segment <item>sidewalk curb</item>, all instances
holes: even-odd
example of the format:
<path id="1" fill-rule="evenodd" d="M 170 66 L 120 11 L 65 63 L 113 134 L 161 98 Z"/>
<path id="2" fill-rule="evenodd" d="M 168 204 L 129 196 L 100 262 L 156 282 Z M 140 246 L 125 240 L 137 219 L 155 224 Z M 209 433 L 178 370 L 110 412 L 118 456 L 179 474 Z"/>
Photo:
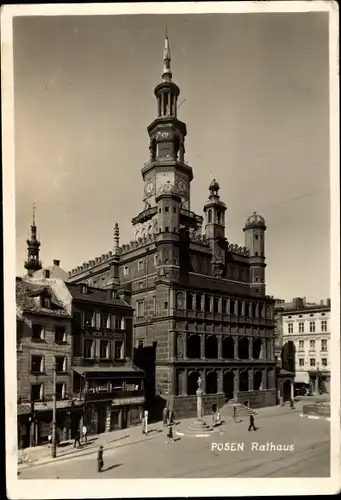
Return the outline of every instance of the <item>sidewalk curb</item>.
<path id="1" fill-rule="evenodd" d="M 317 420 L 323 420 L 330 421 L 330 417 L 317 416 L 313 415 L 309 415 L 301 413 L 300 412 L 300 417 L 302 417 Z"/>
<path id="2" fill-rule="evenodd" d="M 24 464 L 18 464 L 18 471 L 20 471 L 35 467 L 46 465 L 52 463 L 56 463 L 62 461 L 64 461 L 91 455 L 96 453 L 99 445 L 97 443 L 90 451 L 89 447 L 86 452 L 82 453 L 71 453 L 66 455 L 58 456 L 54 459 L 47 457 L 47 459 L 38 460 L 29 462 L 29 461 Z M 122 444 L 108 448 L 111 450 L 151 440 L 158 436 L 153 435 L 153 436 L 138 440 L 127 443 Z"/>

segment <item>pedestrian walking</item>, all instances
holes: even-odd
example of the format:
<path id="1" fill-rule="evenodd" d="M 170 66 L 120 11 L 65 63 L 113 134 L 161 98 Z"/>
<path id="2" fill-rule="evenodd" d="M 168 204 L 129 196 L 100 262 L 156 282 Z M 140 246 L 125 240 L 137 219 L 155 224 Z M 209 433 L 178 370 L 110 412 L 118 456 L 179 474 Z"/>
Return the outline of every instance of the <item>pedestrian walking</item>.
<path id="1" fill-rule="evenodd" d="M 214 427 L 216 424 L 216 414 L 214 410 L 212 410 L 212 423 Z"/>
<path id="2" fill-rule="evenodd" d="M 147 435 L 148 433 L 148 411 L 145 411 L 144 414 L 144 434 Z"/>
<path id="3" fill-rule="evenodd" d="M 171 442 L 172 443 L 174 443 L 173 432 L 173 425 L 171 424 L 169 424 L 168 430 L 166 444 L 167 442 L 167 444 Z"/>
<path id="4" fill-rule="evenodd" d="M 220 425 L 221 421 L 221 418 L 219 410 L 216 415 L 216 425 Z"/>
<path id="5" fill-rule="evenodd" d="M 52 436 L 51 431 L 48 436 L 48 447 L 50 447 L 52 443 Z"/>
<path id="6" fill-rule="evenodd" d="M 98 472 L 102 472 L 103 467 L 104 463 L 103 456 L 103 446 L 99 446 L 97 457 L 97 466 Z"/>
<path id="7" fill-rule="evenodd" d="M 170 410 L 169 421 L 170 425 L 174 425 L 175 421 L 174 411 L 172 410 Z"/>
<path id="8" fill-rule="evenodd" d="M 236 418 L 237 410 L 235 405 L 233 408 L 233 418 L 234 422 L 236 422 Z"/>
<path id="9" fill-rule="evenodd" d="M 253 430 L 256 431 L 256 428 L 254 422 L 254 418 L 253 414 L 250 414 L 250 423 L 248 428 L 248 432 L 249 431 Z"/>
<path id="10" fill-rule="evenodd" d="M 167 426 L 168 418 L 168 410 L 166 406 L 163 411 L 163 427 L 166 427 Z"/>
<path id="11" fill-rule="evenodd" d="M 294 402 L 291 398 L 290 403 L 290 407 L 293 411 L 294 407 Z"/>
<path id="12" fill-rule="evenodd" d="M 87 428 L 85 424 L 82 427 L 82 436 L 85 443 L 87 443 Z"/>
<path id="13" fill-rule="evenodd" d="M 74 448 L 78 442 L 78 446 L 81 447 L 80 436 L 81 438 L 80 431 L 78 428 L 75 434 L 74 441 Z"/>

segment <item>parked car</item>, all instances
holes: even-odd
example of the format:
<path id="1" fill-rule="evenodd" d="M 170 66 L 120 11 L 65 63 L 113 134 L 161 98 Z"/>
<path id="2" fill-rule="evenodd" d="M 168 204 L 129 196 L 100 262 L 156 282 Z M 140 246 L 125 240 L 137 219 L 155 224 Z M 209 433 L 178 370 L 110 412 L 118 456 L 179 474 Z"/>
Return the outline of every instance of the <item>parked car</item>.
<path id="1" fill-rule="evenodd" d="M 310 392 L 308 387 L 304 386 L 296 386 L 294 390 L 295 396 L 306 396 L 310 395 Z"/>

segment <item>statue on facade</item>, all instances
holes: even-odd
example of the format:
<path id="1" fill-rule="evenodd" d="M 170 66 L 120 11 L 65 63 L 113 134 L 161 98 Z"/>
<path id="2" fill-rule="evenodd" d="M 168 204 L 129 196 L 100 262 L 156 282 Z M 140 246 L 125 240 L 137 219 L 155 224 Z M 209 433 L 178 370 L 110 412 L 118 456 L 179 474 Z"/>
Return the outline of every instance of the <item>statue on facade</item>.
<path id="1" fill-rule="evenodd" d="M 202 389 L 202 379 L 199 374 L 199 377 L 197 381 L 198 389 Z"/>

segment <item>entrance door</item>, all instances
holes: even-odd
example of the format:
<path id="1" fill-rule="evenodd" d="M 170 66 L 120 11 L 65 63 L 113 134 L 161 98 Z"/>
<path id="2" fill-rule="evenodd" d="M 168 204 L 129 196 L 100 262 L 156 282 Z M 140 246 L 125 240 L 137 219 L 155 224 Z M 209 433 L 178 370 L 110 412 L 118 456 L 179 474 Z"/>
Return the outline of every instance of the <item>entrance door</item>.
<path id="1" fill-rule="evenodd" d="M 103 433 L 105 432 L 106 428 L 106 416 L 107 411 L 106 410 L 106 406 L 99 406 L 98 409 L 98 434 Z"/>
<path id="2" fill-rule="evenodd" d="M 130 411 L 126 408 L 122 408 L 121 412 L 122 418 L 122 424 L 121 428 L 123 429 L 127 428 L 128 424 L 128 411 Z"/>

